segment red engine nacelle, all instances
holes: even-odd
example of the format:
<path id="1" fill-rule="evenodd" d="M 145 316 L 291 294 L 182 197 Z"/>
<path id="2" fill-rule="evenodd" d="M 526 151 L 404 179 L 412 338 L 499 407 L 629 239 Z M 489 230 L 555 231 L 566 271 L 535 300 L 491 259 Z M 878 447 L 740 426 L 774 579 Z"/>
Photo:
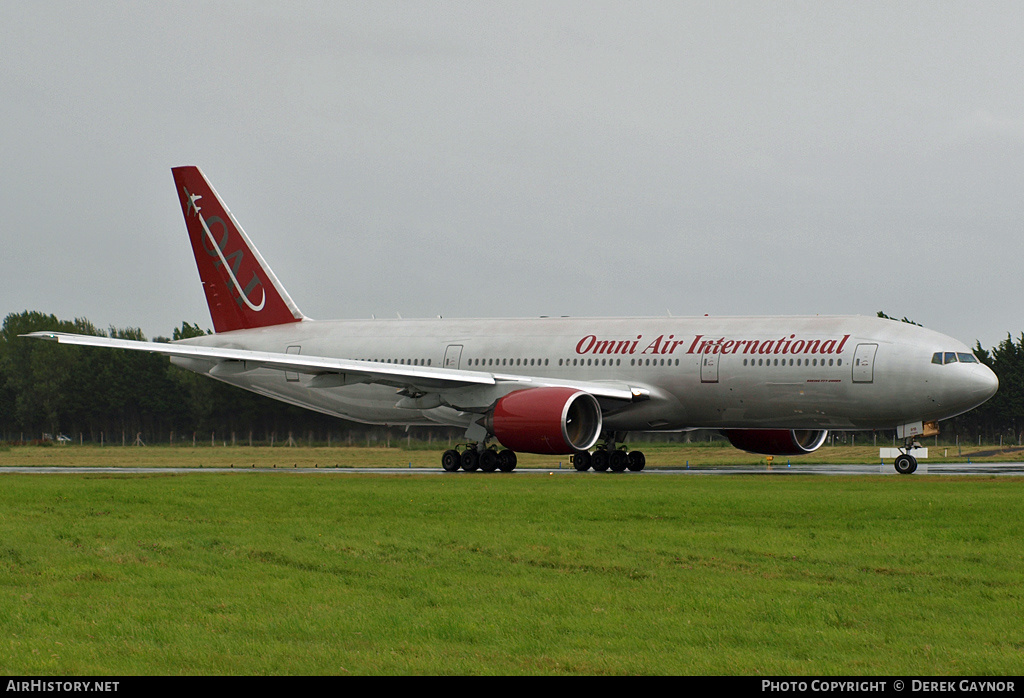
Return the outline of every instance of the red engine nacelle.
<path id="1" fill-rule="evenodd" d="M 573 388 L 547 387 L 515 391 L 499 399 L 494 408 L 485 421 L 485 427 L 507 448 L 517 451 L 542 454 L 566 454 L 591 448 L 599 437 L 602 425 L 601 409 L 595 397 L 587 393 Z"/>
<path id="2" fill-rule="evenodd" d="M 722 430 L 733 446 L 746 451 L 760 454 L 786 456 L 807 454 L 817 450 L 824 442 L 828 434 L 827 430 L 809 430 L 755 429 L 745 430 Z"/>

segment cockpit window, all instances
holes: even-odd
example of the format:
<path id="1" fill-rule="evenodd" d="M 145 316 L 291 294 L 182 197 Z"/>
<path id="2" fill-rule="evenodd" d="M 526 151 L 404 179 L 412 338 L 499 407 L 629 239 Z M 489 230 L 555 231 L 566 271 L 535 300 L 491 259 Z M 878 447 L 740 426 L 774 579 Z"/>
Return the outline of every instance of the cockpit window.
<path id="1" fill-rule="evenodd" d="M 934 364 L 947 364 L 960 362 L 965 363 L 979 363 L 978 359 L 971 353 L 961 352 L 937 352 L 933 354 L 931 362 Z"/>

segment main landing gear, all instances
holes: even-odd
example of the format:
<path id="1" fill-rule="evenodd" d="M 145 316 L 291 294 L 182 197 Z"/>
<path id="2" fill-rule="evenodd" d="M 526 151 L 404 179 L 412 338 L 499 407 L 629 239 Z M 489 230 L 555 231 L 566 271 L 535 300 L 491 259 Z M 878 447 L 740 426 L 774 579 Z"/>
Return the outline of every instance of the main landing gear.
<path id="1" fill-rule="evenodd" d="M 512 472 L 517 466 L 517 457 L 514 451 L 478 443 L 458 444 L 442 454 L 441 461 L 443 469 L 448 472 L 455 472 L 461 469 L 467 472 L 493 472 L 497 470 L 504 472 Z M 625 445 L 621 443 L 617 448 L 614 440 L 610 439 L 592 451 L 576 451 L 571 457 L 574 468 L 579 471 L 588 470 L 622 472 L 627 470 L 635 472 L 642 471 L 647 463 L 643 451 L 629 451 Z"/>
<path id="2" fill-rule="evenodd" d="M 629 451 L 626 445 L 622 444 L 616 447 L 614 437 L 599 445 L 593 453 L 586 451 L 575 452 L 572 457 L 572 462 L 575 469 L 582 472 L 591 469 L 600 472 L 610 470 L 614 472 L 622 472 L 626 470 L 637 472 L 642 471 L 647 463 L 643 451 Z"/>
<path id="3" fill-rule="evenodd" d="M 516 452 L 508 449 L 498 450 L 494 447 L 488 447 L 483 444 L 463 444 L 444 452 L 441 459 L 443 470 L 450 472 L 454 472 L 460 469 L 469 472 L 477 471 L 490 472 L 497 470 L 504 472 L 511 472 L 515 469 L 517 462 Z M 460 446 L 465 450 L 459 451 Z"/>

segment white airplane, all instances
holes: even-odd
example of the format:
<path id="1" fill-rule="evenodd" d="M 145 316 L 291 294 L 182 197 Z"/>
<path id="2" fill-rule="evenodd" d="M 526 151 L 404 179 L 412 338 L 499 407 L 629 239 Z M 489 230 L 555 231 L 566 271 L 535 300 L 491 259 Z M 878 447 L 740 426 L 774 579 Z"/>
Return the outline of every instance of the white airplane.
<path id="1" fill-rule="evenodd" d="M 822 445 L 829 430 L 896 430 L 904 444 L 894 466 L 901 473 L 912 473 L 918 464 L 909 452 L 916 438 L 937 433 L 937 421 L 964 413 L 991 398 L 999 380 L 962 342 L 919 326 L 873 317 L 594 318 L 361 320 L 315 321 L 303 315 L 197 166 L 172 171 L 216 333 L 166 344 L 47 332 L 26 335 L 71 344 L 168 354 L 173 364 L 285 402 L 357 422 L 388 425 L 445 425 L 465 428 L 467 443 L 441 455 L 444 470 L 514 470 L 517 452 L 570 455 L 577 470 L 643 470 L 645 454 L 622 447 L 627 433 L 717 428 L 738 448 L 765 455 L 809 454 Z"/>

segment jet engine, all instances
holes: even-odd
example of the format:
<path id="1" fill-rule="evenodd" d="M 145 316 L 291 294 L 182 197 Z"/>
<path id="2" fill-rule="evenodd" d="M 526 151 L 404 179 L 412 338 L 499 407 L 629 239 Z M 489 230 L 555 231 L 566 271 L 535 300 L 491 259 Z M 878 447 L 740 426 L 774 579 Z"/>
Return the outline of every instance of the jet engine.
<path id="1" fill-rule="evenodd" d="M 601 409 L 595 397 L 581 390 L 558 387 L 541 387 L 512 392 L 498 400 L 490 414 L 485 418 L 484 425 L 506 448 L 516 451 L 543 454 L 566 454 L 589 449 L 595 444 L 601 432 L 602 422 Z"/>
<path id="2" fill-rule="evenodd" d="M 722 431 L 734 447 L 750 452 L 769 455 L 790 456 L 810 453 L 818 449 L 824 442 L 828 434 L 827 430 L 794 430 L 772 429 L 731 429 Z"/>

